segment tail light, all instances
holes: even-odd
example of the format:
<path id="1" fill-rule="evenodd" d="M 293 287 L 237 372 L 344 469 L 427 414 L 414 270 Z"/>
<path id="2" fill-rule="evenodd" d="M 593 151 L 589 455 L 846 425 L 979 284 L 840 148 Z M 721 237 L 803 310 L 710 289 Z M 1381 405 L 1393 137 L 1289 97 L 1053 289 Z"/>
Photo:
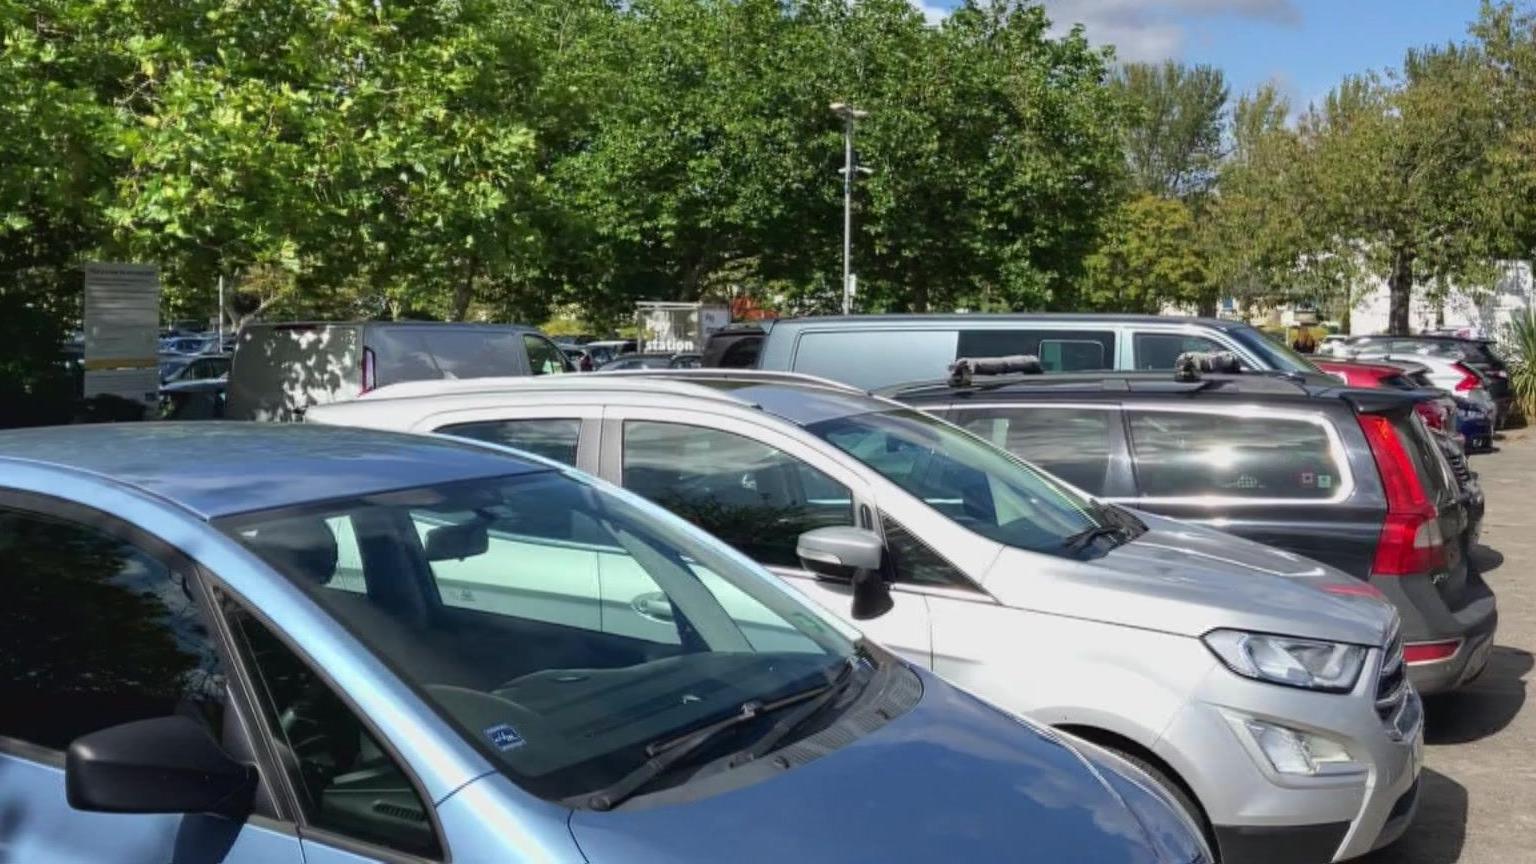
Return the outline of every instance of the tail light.
<path id="1" fill-rule="evenodd" d="M 1443 407 L 1432 401 L 1415 402 L 1415 409 L 1419 415 L 1430 428 L 1443 431 L 1447 429 L 1447 420 Z"/>
<path id="2" fill-rule="evenodd" d="M 1463 376 L 1454 386 L 1455 392 L 1469 392 L 1481 386 L 1481 382 L 1477 374 L 1468 367 L 1461 363 L 1451 363 L 1452 368 L 1459 374 Z"/>
<path id="3" fill-rule="evenodd" d="M 1462 640 L 1457 639 L 1445 641 L 1418 643 L 1405 643 L 1403 647 L 1404 661 L 1411 665 L 1443 661 L 1455 656 L 1462 644 Z"/>
<path id="4" fill-rule="evenodd" d="M 374 350 L 365 347 L 362 352 L 361 367 L 361 386 L 360 395 L 368 393 L 377 386 L 376 367 L 376 360 Z"/>
<path id="5" fill-rule="evenodd" d="M 1361 414 L 1358 419 L 1369 445 L 1386 493 L 1388 508 L 1372 567 L 1372 574 L 1399 576 L 1431 572 L 1446 565 L 1445 541 L 1438 522 L 1438 513 L 1396 428 L 1388 417 L 1374 414 Z"/>

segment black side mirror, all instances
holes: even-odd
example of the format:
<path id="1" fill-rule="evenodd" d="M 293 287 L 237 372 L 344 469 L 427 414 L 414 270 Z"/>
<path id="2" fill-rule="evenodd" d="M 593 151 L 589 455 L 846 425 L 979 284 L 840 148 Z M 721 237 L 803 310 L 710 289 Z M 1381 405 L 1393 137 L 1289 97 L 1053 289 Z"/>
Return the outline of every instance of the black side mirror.
<path id="1" fill-rule="evenodd" d="M 805 567 L 822 578 L 850 582 L 853 593 L 851 616 L 857 620 L 869 620 L 887 613 L 895 605 L 890 590 L 881 573 L 884 548 L 880 538 L 870 531 L 849 527 L 826 527 L 802 533 L 797 542 L 797 555 Z"/>
<path id="2" fill-rule="evenodd" d="M 255 767 L 231 759 L 205 729 L 186 716 L 168 716 L 110 727 L 75 739 L 68 749 L 65 762 L 66 797 L 71 807 L 84 811 L 119 813 L 214 813 L 238 819 L 250 814 L 257 778 Z"/>
<path id="3" fill-rule="evenodd" d="M 466 523 L 442 526 L 428 531 L 425 537 L 425 552 L 429 563 L 448 560 L 459 560 L 484 554 L 488 549 L 488 528 L 483 521 L 474 520 Z"/>

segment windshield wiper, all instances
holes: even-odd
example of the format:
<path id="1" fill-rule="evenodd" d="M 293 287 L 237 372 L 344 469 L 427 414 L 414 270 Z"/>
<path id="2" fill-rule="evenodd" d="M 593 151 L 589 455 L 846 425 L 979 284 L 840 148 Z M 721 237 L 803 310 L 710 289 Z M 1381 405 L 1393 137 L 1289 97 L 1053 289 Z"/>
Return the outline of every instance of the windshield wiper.
<path id="1" fill-rule="evenodd" d="M 732 756 L 727 765 L 728 768 L 735 768 L 771 752 L 777 744 L 796 729 L 833 702 L 846 691 L 853 681 L 853 671 L 858 663 L 854 658 L 849 658 L 817 695 L 809 698 L 800 709 L 785 716 L 760 738 L 747 748 Z"/>
<path id="2" fill-rule="evenodd" d="M 645 752 L 651 758 L 613 783 L 588 795 L 586 802 L 591 809 L 602 811 L 611 810 L 674 765 L 730 729 L 786 707 L 815 699 L 835 689 L 835 683 L 827 683 L 768 702 L 750 700 L 741 704 L 736 713 L 680 736 L 652 742 L 646 746 Z"/>
<path id="3" fill-rule="evenodd" d="M 1080 551 L 1099 538 L 1120 539 L 1124 530 L 1122 528 L 1103 525 L 1095 525 L 1069 536 L 1064 540 L 1063 549 L 1074 552 Z"/>

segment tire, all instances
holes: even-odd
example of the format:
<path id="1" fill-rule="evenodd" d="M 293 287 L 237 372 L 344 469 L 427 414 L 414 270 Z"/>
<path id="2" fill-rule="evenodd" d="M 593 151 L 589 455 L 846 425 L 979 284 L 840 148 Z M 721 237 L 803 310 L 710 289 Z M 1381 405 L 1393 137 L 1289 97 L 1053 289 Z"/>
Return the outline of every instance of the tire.
<path id="1" fill-rule="evenodd" d="M 1184 811 L 1195 825 L 1199 826 L 1214 857 L 1213 864 L 1220 864 L 1221 856 L 1212 828 L 1201 807 L 1181 783 L 1168 774 L 1166 770 L 1136 754 L 1113 746 L 1100 744 L 1106 749 L 1140 769 L 1161 787 Z"/>

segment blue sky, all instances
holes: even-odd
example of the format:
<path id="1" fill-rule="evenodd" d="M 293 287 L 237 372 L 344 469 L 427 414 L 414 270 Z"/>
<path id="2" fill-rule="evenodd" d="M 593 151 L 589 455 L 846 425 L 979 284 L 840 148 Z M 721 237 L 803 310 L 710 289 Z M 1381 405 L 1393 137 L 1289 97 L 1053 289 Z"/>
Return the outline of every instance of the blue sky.
<path id="1" fill-rule="evenodd" d="M 1158 60 L 1170 58 L 1222 67 L 1235 95 L 1273 79 L 1298 110 L 1320 98 L 1347 73 L 1398 66 L 1407 47 L 1463 39 L 1480 6 L 1478 0 L 1043 0 L 1053 21 L 1063 32 L 1076 20 L 1085 24 L 1090 41 L 1114 44 L 1121 60 Z M 959 4 L 960 0 L 911 0 L 932 19 Z"/>

